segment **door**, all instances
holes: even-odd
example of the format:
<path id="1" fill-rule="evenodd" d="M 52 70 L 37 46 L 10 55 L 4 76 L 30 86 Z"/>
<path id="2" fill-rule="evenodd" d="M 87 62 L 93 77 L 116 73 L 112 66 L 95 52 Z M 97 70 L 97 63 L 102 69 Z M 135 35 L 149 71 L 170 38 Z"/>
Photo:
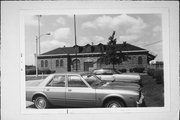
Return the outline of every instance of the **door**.
<path id="1" fill-rule="evenodd" d="M 47 96 L 48 100 L 54 105 L 59 105 L 63 106 L 67 105 L 65 103 L 65 98 L 66 86 L 65 88 L 66 84 L 65 79 L 65 75 L 55 75 L 50 81 L 45 88 L 44 91 Z"/>
<path id="2" fill-rule="evenodd" d="M 93 62 L 84 62 L 84 71 L 89 71 L 89 68 L 92 67 L 93 67 Z"/>
<path id="3" fill-rule="evenodd" d="M 95 89 L 93 89 L 88 86 L 87 85 L 79 75 L 69 75 L 68 78 L 68 86 L 66 90 L 66 97 L 67 105 L 75 107 L 94 107 L 95 105 Z"/>
<path id="4" fill-rule="evenodd" d="M 67 71 L 70 72 L 71 71 L 71 67 L 72 61 L 70 56 L 68 54 L 67 59 Z"/>

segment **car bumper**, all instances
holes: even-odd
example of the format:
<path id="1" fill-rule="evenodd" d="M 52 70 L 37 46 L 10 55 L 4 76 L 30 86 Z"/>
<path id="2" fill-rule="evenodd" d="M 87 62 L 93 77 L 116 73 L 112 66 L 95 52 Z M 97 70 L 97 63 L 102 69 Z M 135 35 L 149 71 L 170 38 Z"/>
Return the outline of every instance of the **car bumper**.
<path id="1" fill-rule="evenodd" d="M 137 101 L 136 102 L 136 106 L 139 107 L 145 107 L 144 96 L 145 95 L 141 95 L 140 99 Z"/>

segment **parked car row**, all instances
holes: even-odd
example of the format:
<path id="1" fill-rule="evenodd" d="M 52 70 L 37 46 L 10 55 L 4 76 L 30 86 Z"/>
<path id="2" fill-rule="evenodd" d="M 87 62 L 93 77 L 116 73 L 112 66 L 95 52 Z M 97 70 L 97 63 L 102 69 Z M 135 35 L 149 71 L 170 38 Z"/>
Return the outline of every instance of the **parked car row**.
<path id="1" fill-rule="evenodd" d="M 121 73 L 118 71 L 114 69 L 102 68 L 104 69 L 96 69 L 91 72 L 93 74 L 97 75 L 101 80 L 110 81 L 116 81 L 123 82 L 136 83 L 142 86 L 142 81 L 140 75 L 137 73 Z"/>
<path id="2" fill-rule="evenodd" d="M 26 88 L 26 100 L 34 102 L 35 107 L 39 109 L 43 109 L 47 108 L 52 105 L 56 105 L 66 107 L 82 107 L 89 108 L 106 107 L 110 108 L 123 107 L 138 107 L 142 106 L 144 102 L 144 98 L 143 94 L 141 90 L 141 85 L 139 84 L 140 76 L 136 75 L 124 74 L 116 73 L 110 74 L 110 71 L 104 70 L 105 71 L 100 70 L 96 70 L 90 73 L 57 73 L 49 75 L 47 78 L 41 81 L 38 81 L 38 83 L 34 83 L 34 81 L 28 81 Z M 116 71 L 111 71 L 112 72 Z"/>

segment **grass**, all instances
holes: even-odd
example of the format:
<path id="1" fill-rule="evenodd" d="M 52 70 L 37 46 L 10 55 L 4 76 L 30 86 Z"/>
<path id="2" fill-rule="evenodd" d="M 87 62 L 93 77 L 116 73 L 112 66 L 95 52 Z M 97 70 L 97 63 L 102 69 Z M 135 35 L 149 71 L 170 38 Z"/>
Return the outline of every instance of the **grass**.
<path id="1" fill-rule="evenodd" d="M 143 87 L 143 93 L 145 97 L 145 102 L 148 108 L 149 107 L 163 107 L 164 105 L 164 85 L 162 84 L 157 84 L 155 78 L 154 80 L 151 76 L 145 75 L 140 76 L 142 77 Z"/>

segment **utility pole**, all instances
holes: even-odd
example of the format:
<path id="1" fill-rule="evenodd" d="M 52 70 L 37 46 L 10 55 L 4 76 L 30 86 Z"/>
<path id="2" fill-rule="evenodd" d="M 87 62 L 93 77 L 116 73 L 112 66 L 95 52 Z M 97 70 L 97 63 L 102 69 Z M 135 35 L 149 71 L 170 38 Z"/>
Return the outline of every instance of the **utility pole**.
<path id="1" fill-rule="evenodd" d="M 38 43 L 37 45 L 38 41 L 37 35 L 36 37 L 36 51 L 35 56 L 36 68 L 36 78 L 38 75 L 38 63 L 37 59 L 38 53 Z"/>
<path id="2" fill-rule="evenodd" d="M 40 19 L 42 16 L 43 15 L 38 15 L 38 39 L 39 37 L 38 42 L 38 55 L 42 54 L 41 53 L 40 48 L 40 33 L 41 35 L 40 26 Z"/>
<path id="3" fill-rule="evenodd" d="M 74 29 L 75 41 L 75 52 L 76 64 L 76 73 L 78 71 L 77 66 L 78 68 L 77 63 L 77 46 L 76 33 L 76 22 L 75 13 L 74 15 Z"/>

